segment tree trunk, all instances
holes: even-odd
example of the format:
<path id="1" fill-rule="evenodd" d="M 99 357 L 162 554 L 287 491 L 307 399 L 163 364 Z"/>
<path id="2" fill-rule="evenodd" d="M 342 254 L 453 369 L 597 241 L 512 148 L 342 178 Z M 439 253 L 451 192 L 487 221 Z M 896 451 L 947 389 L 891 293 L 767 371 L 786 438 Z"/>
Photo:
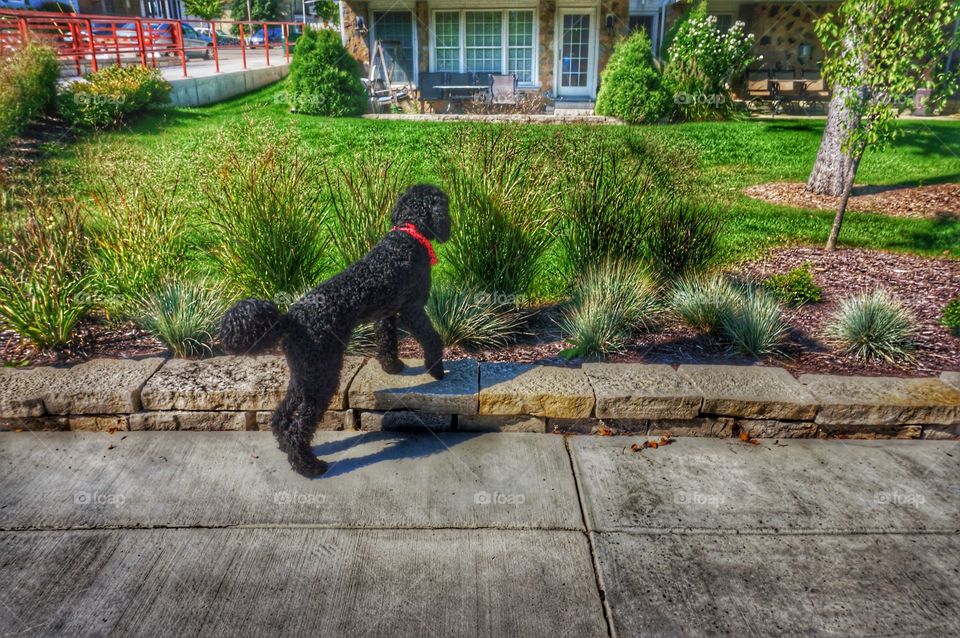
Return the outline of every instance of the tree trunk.
<path id="1" fill-rule="evenodd" d="M 847 171 L 847 178 L 843 188 L 841 197 L 830 234 L 825 248 L 828 251 L 836 251 L 838 239 L 847 205 L 852 192 L 856 173 L 860 162 L 862 154 L 852 159 Z"/>
<path id="2" fill-rule="evenodd" d="M 837 88 L 829 105 L 828 118 L 816 160 L 807 183 L 807 192 L 836 197 L 842 196 L 849 177 L 853 166 L 853 160 L 849 153 L 844 151 L 843 146 L 850 132 L 859 126 L 859 116 L 850 109 L 847 101 L 852 89 Z"/>

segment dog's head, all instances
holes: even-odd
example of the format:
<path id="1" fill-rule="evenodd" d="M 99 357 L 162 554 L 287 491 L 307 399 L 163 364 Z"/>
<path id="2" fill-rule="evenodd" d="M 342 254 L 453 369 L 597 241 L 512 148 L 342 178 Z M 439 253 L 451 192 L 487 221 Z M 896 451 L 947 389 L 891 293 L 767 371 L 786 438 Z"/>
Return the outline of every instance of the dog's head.
<path id="1" fill-rule="evenodd" d="M 392 214 L 392 223 L 397 227 L 411 222 L 427 239 L 445 242 L 450 238 L 451 226 L 448 196 L 440 189 L 431 185 L 416 185 L 411 187 L 398 199 Z"/>

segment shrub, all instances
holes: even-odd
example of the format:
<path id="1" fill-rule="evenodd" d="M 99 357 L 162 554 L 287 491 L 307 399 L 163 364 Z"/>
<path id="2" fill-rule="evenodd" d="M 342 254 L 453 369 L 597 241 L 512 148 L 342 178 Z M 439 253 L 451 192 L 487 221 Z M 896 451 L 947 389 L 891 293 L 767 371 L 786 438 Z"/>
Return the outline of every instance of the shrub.
<path id="1" fill-rule="evenodd" d="M 296 112 L 337 117 L 361 115 L 367 109 L 367 93 L 360 81 L 360 66 L 342 45 L 339 33 L 332 30 L 306 29 L 303 35 L 298 39 L 288 82 L 288 94 L 291 106 Z"/>
<path id="2" fill-rule="evenodd" d="M 671 111 L 672 98 L 663 84 L 662 74 L 653 61 L 650 37 L 641 29 L 616 45 L 609 62 L 603 72 L 595 109 L 597 114 L 616 117 L 630 123 L 656 122 Z"/>
<path id="3" fill-rule="evenodd" d="M 321 281 L 328 269 L 329 261 L 326 252 L 325 204 L 317 188 L 317 175 L 296 154 L 282 155 L 276 147 L 270 146 L 259 156 L 247 158 L 232 153 L 218 172 L 218 179 L 207 191 L 209 218 L 217 238 L 211 253 L 230 292 L 236 296 L 272 299 L 284 308 Z"/>
<path id="4" fill-rule="evenodd" d="M 720 330 L 722 318 L 731 314 L 739 298 L 739 293 L 726 277 L 715 275 L 710 277 L 685 277 L 675 283 L 669 295 L 669 308 L 676 317 L 693 329 L 706 334 L 715 334 Z"/>
<path id="5" fill-rule="evenodd" d="M 590 268 L 579 281 L 574 291 L 570 307 L 559 322 L 560 329 L 574 347 L 561 353 L 566 358 L 595 356 L 622 350 L 631 334 L 636 330 L 651 325 L 658 309 L 658 303 L 654 287 L 639 267 L 629 262 L 621 260 L 610 260 L 598 266 Z"/>
<path id="6" fill-rule="evenodd" d="M 781 304 L 771 295 L 759 287 L 747 286 L 740 290 L 734 303 L 721 315 L 720 322 L 723 334 L 731 343 L 734 350 L 746 356 L 759 357 L 765 355 L 780 353 L 789 331 L 789 327 L 783 317 Z"/>
<path id="7" fill-rule="evenodd" d="M 910 360 L 915 346 L 913 339 L 915 320 L 900 302 L 883 289 L 878 289 L 873 292 L 858 295 L 842 300 L 838 310 L 827 327 L 827 335 L 837 343 L 842 351 L 864 361 L 873 360 L 894 363 Z"/>
<path id="8" fill-rule="evenodd" d="M 511 343 L 521 331 L 523 320 L 521 313 L 513 306 L 496 303 L 489 293 L 477 293 L 459 288 L 453 285 L 446 284 L 432 287 L 426 307 L 426 311 L 445 346 L 460 346 L 479 349 L 501 347 Z"/>
<path id="9" fill-rule="evenodd" d="M 179 202 L 175 188 L 147 184 L 131 187 L 123 185 L 115 179 L 101 181 L 94 189 L 90 224 L 94 229 L 89 257 L 91 285 L 100 305 L 111 320 L 135 318 L 143 293 L 158 289 L 162 280 L 181 267 L 186 247 L 187 216 Z"/>
<path id="10" fill-rule="evenodd" d="M 793 269 L 786 273 L 772 275 L 765 280 L 764 286 L 782 302 L 794 306 L 801 306 L 808 303 L 816 303 L 822 301 L 822 288 L 816 285 L 809 263 Z"/>
<path id="11" fill-rule="evenodd" d="M 162 76 L 159 69 L 139 66 L 109 67 L 87 75 L 83 79 L 71 83 L 59 93 L 57 101 L 59 111 L 64 118 L 73 124 L 100 128 L 116 125 L 127 117 L 152 105 L 168 101 L 172 87 Z"/>
<path id="12" fill-rule="evenodd" d="M 195 356 L 212 351 L 212 345 L 221 319 L 227 308 L 222 290 L 206 280 L 188 281 L 174 279 L 163 283 L 142 297 L 139 312 L 139 324 L 169 347 L 176 357 Z"/>
<path id="13" fill-rule="evenodd" d="M 449 276 L 462 288 L 511 295 L 525 295 L 530 292 L 539 273 L 542 257 L 553 240 L 554 190 L 546 186 L 550 180 L 542 149 L 523 144 L 514 129 L 499 127 L 462 128 L 453 141 L 454 151 L 439 168 L 450 196 L 453 219 L 452 237 L 443 254 Z"/>
<path id="14" fill-rule="evenodd" d="M 52 207 L 41 202 L 24 222 L 20 223 L 3 218 L 3 251 L 0 255 L 0 325 L 11 330 L 40 349 L 59 348 L 69 344 L 74 327 L 87 311 L 89 306 L 86 294 L 87 283 L 82 262 L 85 240 L 84 230 L 78 213 L 73 209 Z"/>
<path id="15" fill-rule="evenodd" d="M 675 199 L 669 203 L 653 208 L 646 217 L 642 245 L 643 254 L 646 264 L 659 281 L 664 282 L 701 272 L 711 263 L 717 254 L 719 237 L 722 229 L 722 218 L 716 211 L 691 200 Z"/>
<path id="16" fill-rule="evenodd" d="M 5 148 L 11 138 L 19 134 L 29 121 L 44 113 L 52 102 L 56 94 L 56 85 L 59 74 L 59 66 L 54 51 L 46 46 L 32 43 L 0 57 L 0 149 Z"/>
<path id="17" fill-rule="evenodd" d="M 960 336 L 960 296 L 947 303 L 943 309 L 940 321 L 941 325 L 947 327 L 953 335 Z"/>
<path id="18" fill-rule="evenodd" d="M 324 169 L 332 215 L 329 224 L 330 239 L 338 268 L 344 268 L 363 257 L 389 230 L 392 209 L 399 195 L 408 184 L 410 171 L 409 163 L 398 155 L 387 155 L 377 150 L 340 164 L 334 170 Z"/>

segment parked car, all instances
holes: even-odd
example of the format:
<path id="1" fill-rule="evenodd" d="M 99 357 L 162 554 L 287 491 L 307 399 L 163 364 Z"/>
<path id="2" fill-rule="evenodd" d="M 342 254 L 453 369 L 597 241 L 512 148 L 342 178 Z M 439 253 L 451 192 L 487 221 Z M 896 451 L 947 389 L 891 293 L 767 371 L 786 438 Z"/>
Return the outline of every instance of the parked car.
<path id="1" fill-rule="evenodd" d="M 216 30 L 216 34 L 217 46 L 238 46 L 240 43 L 240 38 L 220 30 Z M 211 30 L 209 26 L 197 26 L 195 28 L 198 33 L 212 43 L 213 38 Z"/>
<path id="2" fill-rule="evenodd" d="M 283 27 L 279 25 L 267 27 L 267 35 L 268 41 L 271 46 L 282 46 L 284 41 Z M 252 48 L 264 45 L 264 30 L 261 26 L 248 38 L 248 45 Z M 292 45 L 301 34 L 300 27 L 288 27 L 288 42 Z"/>
<path id="3" fill-rule="evenodd" d="M 144 36 L 146 45 L 165 52 L 164 54 L 177 54 L 180 47 L 174 31 L 174 22 L 149 23 L 149 29 L 145 20 L 144 25 Z M 211 55 L 212 39 L 199 33 L 195 28 L 188 23 L 180 23 L 183 37 L 183 45 L 187 57 L 199 57 L 205 59 L 209 59 Z M 137 38 L 136 23 L 128 23 L 118 27 L 117 36 L 125 42 L 136 44 Z"/>

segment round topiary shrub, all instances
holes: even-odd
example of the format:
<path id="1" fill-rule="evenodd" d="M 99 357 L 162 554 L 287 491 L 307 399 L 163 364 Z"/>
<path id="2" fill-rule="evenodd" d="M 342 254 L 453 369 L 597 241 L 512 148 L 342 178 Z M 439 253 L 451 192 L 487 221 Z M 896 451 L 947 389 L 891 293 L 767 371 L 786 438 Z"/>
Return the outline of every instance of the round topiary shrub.
<path id="1" fill-rule="evenodd" d="M 616 117 L 630 123 L 656 122 L 671 111 L 672 99 L 668 91 L 663 85 L 662 73 L 654 65 L 650 39 L 641 29 L 617 44 L 609 62 L 601 76 L 601 85 L 595 107 L 596 114 Z"/>
<path id="2" fill-rule="evenodd" d="M 360 115 L 367 109 L 367 94 L 360 80 L 360 67 L 357 61 L 351 57 L 342 44 L 338 33 L 332 30 L 307 29 L 297 41 L 295 53 L 290 69 L 288 92 L 291 107 L 297 112 L 335 117 Z"/>

